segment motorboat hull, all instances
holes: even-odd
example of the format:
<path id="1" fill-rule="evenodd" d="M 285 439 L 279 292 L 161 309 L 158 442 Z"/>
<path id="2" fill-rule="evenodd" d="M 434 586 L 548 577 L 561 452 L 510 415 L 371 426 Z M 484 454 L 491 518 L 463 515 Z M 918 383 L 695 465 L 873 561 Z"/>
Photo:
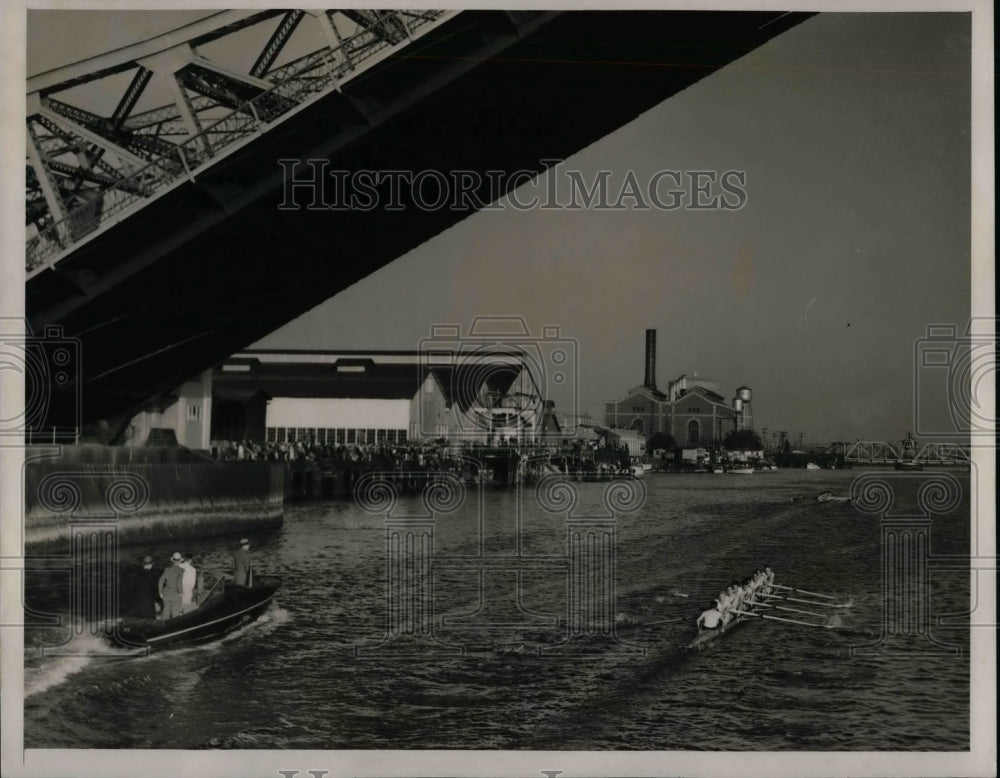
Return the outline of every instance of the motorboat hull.
<path id="1" fill-rule="evenodd" d="M 128 648 L 143 648 L 154 651 L 207 642 L 217 639 L 255 620 L 269 606 L 280 586 L 280 578 L 263 576 L 255 580 L 253 587 L 245 587 L 226 584 L 222 592 L 212 596 L 193 611 L 168 620 L 123 617 L 107 635 L 109 641 L 118 646 Z"/>

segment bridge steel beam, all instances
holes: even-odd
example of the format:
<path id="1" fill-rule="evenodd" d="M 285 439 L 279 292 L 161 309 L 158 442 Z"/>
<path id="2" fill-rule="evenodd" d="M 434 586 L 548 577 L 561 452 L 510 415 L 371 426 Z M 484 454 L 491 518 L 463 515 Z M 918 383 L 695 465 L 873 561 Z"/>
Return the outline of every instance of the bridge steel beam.
<path id="1" fill-rule="evenodd" d="M 257 78 L 263 78 L 292 35 L 305 14 L 303 10 L 295 9 L 286 13 L 281 22 L 275 30 L 261 52 L 250 71 L 250 75 Z"/>
<path id="2" fill-rule="evenodd" d="M 268 10 L 257 12 L 242 10 L 231 10 L 220 12 L 164 34 L 127 46 L 29 77 L 27 83 L 27 93 L 37 92 L 43 96 L 133 69 L 138 61 L 155 55 L 183 40 L 195 47 L 217 40 L 234 32 L 282 14 L 284 10 Z"/>

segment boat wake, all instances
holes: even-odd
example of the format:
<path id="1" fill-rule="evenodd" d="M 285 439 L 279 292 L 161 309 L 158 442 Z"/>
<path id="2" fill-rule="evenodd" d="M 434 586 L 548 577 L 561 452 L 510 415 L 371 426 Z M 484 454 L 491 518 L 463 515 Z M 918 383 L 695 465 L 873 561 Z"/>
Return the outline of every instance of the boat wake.
<path id="1" fill-rule="evenodd" d="M 228 634 L 220 640 L 217 644 L 227 644 L 240 639 L 244 636 L 251 634 L 267 635 L 290 621 L 291 617 L 290 613 L 281 607 L 276 601 L 272 601 L 268 608 L 254 620 Z"/>
<path id="2" fill-rule="evenodd" d="M 61 684 L 96 661 L 107 659 L 121 660 L 149 656 L 146 648 L 122 648 L 113 646 L 95 633 L 75 637 L 63 645 L 46 649 L 38 660 L 26 660 L 24 671 L 24 699 L 46 691 Z M 215 649 L 247 635 L 265 635 L 289 622 L 291 618 L 290 613 L 273 601 L 268 609 L 255 620 L 234 631 L 221 640 L 176 650 L 172 654 Z"/>
<path id="3" fill-rule="evenodd" d="M 24 669 L 24 697 L 28 698 L 59 685 L 75 674 L 81 671 L 95 660 L 106 659 L 124 659 L 138 654 L 135 650 L 112 647 L 102 638 L 93 633 L 75 637 L 65 644 L 47 649 L 39 661 L 26 661 Z"/>

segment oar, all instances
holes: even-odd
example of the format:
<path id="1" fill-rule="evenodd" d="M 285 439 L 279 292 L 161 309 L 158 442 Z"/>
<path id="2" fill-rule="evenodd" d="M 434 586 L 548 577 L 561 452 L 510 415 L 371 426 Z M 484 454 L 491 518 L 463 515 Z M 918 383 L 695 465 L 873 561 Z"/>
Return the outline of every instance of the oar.
<path id="1" fill-rule="evenodd" d="M 774 588 L 787 590 L 818 597 L 826 599 L 838 600 L 841 598 L 826 594 L 818 593 L 798 588 L 785 586 L 776 584 L 771 584 Z"/>
<path id="2" fill-rule="evenodd" d="M 851 603 L 825 603 L 791 597 L 785 597 L 785 601 L 793 602 L 810 605 L 816 607 L 843 608 L 851 607 Z"/>
<path id="3" fill-rule="evenodd" d="M 757 607 L 770 608 L 778 610 L 798 613 L 817 616 L 821 618 L 827 618 L 827 616 L 821 613 L 799 609 L 776 605 L 761 604 Z"/>
<path id="4" fill-rule="evenodd" d="M 225 576 L 220 576 L 216 581 L 207 594 L 200 599 L 202 603 L 207 601 L 214 592 L 217 587 L 225 580 Z"/>
<path id="5" fill-rule="evenodd" d="M 779 595 L 761 594 L 760 596 L 770 599 L 777 599 L 783 601 L 790 601 L 819 607 L 842 608 L 846 608 L 851 607 L 852 602 L 842 603 L 829 603 L 819 602 L 792 597 L 785 595 Z"/>
<path id="6" fill-rule="evenodd" d="M 644 622 L 636 623 L 636 626 L 642 626 L 642 627 L 659 625 L 684 621 L 694 618 L 702 612 L 702 610 L 688 610 L 681 611 L 681 614 L 670 618 L 651 622 Z"/>
<path id="7" fill-rule="evenodd" d="M 778 621 L 806 626 L 824 628 L 833 628 L 829 624 L 820 624 L 798 620 L 743 611 L 732 611 L 740 615 Z"/>

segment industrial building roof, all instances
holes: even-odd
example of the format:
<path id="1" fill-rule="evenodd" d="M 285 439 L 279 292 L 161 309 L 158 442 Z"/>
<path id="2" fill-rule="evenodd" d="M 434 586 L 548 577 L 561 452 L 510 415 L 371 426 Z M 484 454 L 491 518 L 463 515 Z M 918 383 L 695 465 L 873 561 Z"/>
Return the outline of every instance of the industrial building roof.
<path id="1" fill-rule="evenodd" d="M 213 372 L 213 395 L 227 399 L 245 399 L 260 393 L 270 397 L 384 399 L 410 400 L 420 389 L 429 374 L 433 375 L 448 405 L 457 404 L 463 412 L 481 399 L 485 390 L 502 395 L 507 393 L 522 369 L 519 365 L 478 361 L 472 364 L 433 366 L 417 362 L 381 364 L 368 357 L 342 357 L 331 363 L 301 362 L 262 362 L 251 358 L 228 361 Z"/>

